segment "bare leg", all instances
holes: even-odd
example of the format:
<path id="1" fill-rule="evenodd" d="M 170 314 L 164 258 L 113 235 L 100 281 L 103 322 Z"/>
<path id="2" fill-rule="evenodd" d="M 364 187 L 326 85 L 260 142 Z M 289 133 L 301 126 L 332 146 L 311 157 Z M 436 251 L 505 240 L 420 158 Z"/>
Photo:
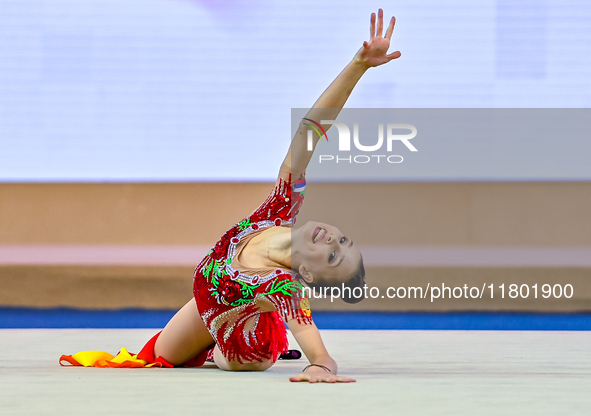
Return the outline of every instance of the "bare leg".
<path id="1" fill-rule="evenodd" d="M 180 365 L 186 362 L 214 343 L 214 341 L 199 314 L 195 299 L 191 299 L 188 303 L 179 310 L 169 322 L 163 330 L 156 342 L 154 348 L 154 353 L 156 357 L 160 356 L 173 365 Z"/>
<path id="2" fill-rule="evenodd" d="M 271 367 L 274 364 L 269 360 L 265 360 L 261 362 L 258 361 L 254 362 L 247 362 L 241 363 L 237 361 L 228 361 L 221 351 L 217 345 L 216 345 L 214 349 L 214 360 L 216 365 L 221 369 L 227 371 L 263 371 Z"/>

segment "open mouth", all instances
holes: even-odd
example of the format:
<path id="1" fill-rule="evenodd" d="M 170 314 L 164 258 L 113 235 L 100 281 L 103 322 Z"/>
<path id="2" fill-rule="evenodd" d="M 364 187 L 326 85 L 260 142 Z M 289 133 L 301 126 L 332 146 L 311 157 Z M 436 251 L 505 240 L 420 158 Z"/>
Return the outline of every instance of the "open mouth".
<path id="1" fill-rule="evenodd" d="M 325 236 L 327 232 L 327 230 L 321 227 L 316 227 L 313 234 L 313 243 L 317 243 L 317 242 L 322 240 Z"/>

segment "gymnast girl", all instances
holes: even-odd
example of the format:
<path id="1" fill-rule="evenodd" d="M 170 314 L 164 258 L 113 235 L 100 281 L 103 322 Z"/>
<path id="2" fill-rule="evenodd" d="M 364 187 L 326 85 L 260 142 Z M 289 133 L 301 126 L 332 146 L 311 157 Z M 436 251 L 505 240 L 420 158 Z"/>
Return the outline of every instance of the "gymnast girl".
<path id="1" fill-rule="evenodd" d="M 400 52 L 387 53 L 395 23 L 394 16 L 383 36 L 383 11 L 379 8 L 378 15 L 372 13 L 370 21 L 370 39 L 364 43 L 352 60 L 322 94 L 299 126 L 271 193 L 260 207 L 225 233 L 195 269 L 194 280 L 194 297 L 176 313 L 163 330 L 154 336 L 137 355 L 131 355 L 124 349 L 115 357 L 107 353 L 87 352 L 61 357 L 60 363 L 104 367 L 138 367 L 145 366 L 174 367 L 198 367 L 211 360 L 221 369 L 229 371 L 262 371 L 272 366 L 280 356 L 288 351 L 286 323 L 310 363 L 300 374 L 289 378 L 294 382 L 352 382 L 356 380 L 337 374 L 337 364 L 328 353 L 312 318 L 308 299 L 302 294 L 304 285 L 313 288 L 339 287 L 356 288 L 365 285 L 365 272 L 361 254 L 351 239 L 334 226 L 310 221 L 297 228 L 292 228 L 304 197 L 305 180 L 304 174 L 313 152 L 308 150 L 307 126 L 310 122 L 320 125 L 320 119 L 335 119 L 360 78 L 369 68 L 379 66 L 401 56 Z M 344 293 L 343 300 L 352 303 L 361 300 Z M 313 138 L 314 147 L 320 138 L 316 133 Z"/>

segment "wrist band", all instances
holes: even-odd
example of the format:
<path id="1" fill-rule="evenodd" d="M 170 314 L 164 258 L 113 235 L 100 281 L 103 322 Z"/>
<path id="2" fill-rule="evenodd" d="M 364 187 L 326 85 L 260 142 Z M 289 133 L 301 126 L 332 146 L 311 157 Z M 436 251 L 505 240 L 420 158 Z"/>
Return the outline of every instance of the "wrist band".
<path id="1" fill-rule="evenodd" d="M 302 371 L 303 374 L 308 368 L 314 366 L 322 368 L 330 373 L 332 373 L 332 371 L 327 367 L 323 365 L 317 364 L 309 364 L 309 365 L 305 367 Z"/>

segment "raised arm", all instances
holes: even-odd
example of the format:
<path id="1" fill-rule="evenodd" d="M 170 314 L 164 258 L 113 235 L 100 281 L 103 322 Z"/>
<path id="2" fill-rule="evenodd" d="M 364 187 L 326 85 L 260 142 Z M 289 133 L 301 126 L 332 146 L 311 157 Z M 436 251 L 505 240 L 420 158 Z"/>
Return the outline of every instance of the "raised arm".
<path id="1" fill-rule="evenodd" d="M 321 95 L 307 114 L 305 118 L 319 124 L 321 120 L 335 120 L 358 81 L 369 68 L 384 64 L 401 56 L 399 51 L 387 54 L 396 19 L 393 16 L 384 36 L 382 35 L 383 29 L 383 11 L 379 8 L 376 27 L 376 14 L 372 13 L 370 21 L 370 41 L 365 41 L 352 60 Z M 287 155 L 280 169 L 279 176 L 287 180 L 291 173 L 292 178 L 296 178 L 305 171 L 314 152 L 308 151 L 307 136 L 308 127 L 301 123 L 293 139 Z M 314 149 L 320 137 L 314 133 L 313 138 Z M 331 125 L 322 125 L 323 130 L 328 130 Z M 311 124 L 311 122 L 302 120 L 306 123 Z"/>

